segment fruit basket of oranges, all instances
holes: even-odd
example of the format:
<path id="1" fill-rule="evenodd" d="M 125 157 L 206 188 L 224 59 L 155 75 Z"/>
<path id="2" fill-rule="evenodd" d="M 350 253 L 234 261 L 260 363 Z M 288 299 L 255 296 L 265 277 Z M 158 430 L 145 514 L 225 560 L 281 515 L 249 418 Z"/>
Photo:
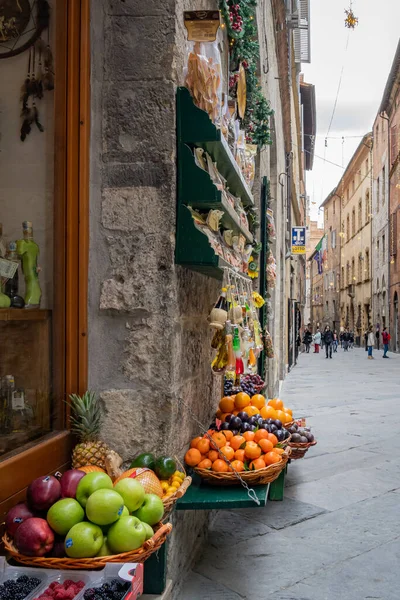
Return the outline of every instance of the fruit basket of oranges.
<path id="1" fill-rule="evenodd" d="M 190 447 L 185 456 L 185 461 L 187 465 L 192 467 L 199 476 L 210 484 L 224 486 L 240 484 L 242 479 L 251 485 L 270 483 L 276 479 L 285 467 L 290 456 L 291 449 L 281 447 L 276 436 L 261 428 L 255 432 L 247 431 L 242 435 L 227 429 L 218 431 L 210 430 L 204 435 L 193 439 Z"/>

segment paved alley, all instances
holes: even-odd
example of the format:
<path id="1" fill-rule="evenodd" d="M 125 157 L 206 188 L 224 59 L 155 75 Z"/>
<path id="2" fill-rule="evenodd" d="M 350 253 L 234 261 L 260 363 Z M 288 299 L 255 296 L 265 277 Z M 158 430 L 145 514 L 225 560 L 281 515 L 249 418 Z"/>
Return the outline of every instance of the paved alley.
<path id="1" fill-rule="evenodd" d="M 365 350 L 357 349 L 345 353 L 339 349 L 331 361 L 323 355 L 301 355 L 298 364 L 287 377 L 281 395 L 286 405 L 293 408 L 296 417 L 306 417 L 318 441 L 318 445 L 310 449 L 305 459 L 292 462 L 289 466 L 284 502 L 267 502 L 267 507 L 230 512 L 219 511 L 210 530 L 208 546 L 184 585 L 178 600 L 266 600 L 399 600 L 398 568 L 400 557 L 400 471 L 398 454 L 400 450 L 400 356 L 390 354 L 391 360 L 382 360 L 382 351 L 374 351 L 375 360 L 368 361 Z"/>

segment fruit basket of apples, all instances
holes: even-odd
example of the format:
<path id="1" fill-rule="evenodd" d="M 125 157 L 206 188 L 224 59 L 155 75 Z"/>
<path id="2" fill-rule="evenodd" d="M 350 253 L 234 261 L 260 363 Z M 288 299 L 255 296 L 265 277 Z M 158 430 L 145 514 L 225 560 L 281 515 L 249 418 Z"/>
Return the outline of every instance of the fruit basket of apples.
<path id="1" fill-rule="evenodd" d="M 162 524 L 164 506 L 160 496 L 148 493 L 139 481 L 128 477 L 114 484 L 109 475 L 100 471 L 86 473 L 77 469 L 70 469 L 59 478 L 49 475 L 37 478 L 28 486 L 26 502 L 18 504 L 7 513 L 5 524 L 4 545 L 8 553 L 18 562 L 25 565 L 46 567 L 52 569 L 96 569 L 104 567 L 106 563 L 143 562 L 164 543 L 172 528 L 171 524 Z"/>

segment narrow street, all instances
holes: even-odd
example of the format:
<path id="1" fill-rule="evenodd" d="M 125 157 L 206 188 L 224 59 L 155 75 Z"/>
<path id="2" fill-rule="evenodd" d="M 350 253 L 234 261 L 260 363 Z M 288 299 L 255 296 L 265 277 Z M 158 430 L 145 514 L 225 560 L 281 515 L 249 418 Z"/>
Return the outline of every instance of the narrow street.
<path id="1" fill-rule="evenodd" d="M 273 598 L 277 600 L 398 600 L 398 565 L 400 557 L 400 472 L 398 463 L 400 412 L 399 356 L 390 353 L 391 360 L 382 360 L 382 351 L 374 351 L 375 361 L 368 361 L 365 350 L 357 349 L 344 353 L 340 348 L 331 361 L 323 355 L 301 355 L 298 366 L 287 376 L 281 395 L 286 405 L 293 408 L 295 415 L 306 417 L 318 440 L 318 445 L 310 450 L 306 458 L 289 464 L 284 502 L 269 502 L 266 507 L 232 512 L 219 511 L 210 530 L 209 544 L 184 586 L 178 600 L 228 600 Z"/>

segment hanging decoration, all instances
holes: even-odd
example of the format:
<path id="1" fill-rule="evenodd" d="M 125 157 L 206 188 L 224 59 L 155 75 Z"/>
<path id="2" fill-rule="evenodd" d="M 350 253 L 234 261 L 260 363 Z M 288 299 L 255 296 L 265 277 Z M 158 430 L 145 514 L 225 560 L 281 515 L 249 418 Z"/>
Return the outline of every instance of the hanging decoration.
<path id="1" fill-rule="evenodd" d="M 15 56 L 25 51 L 35 44 L 40 37 L 42 33 L 49 25 L 49 20 L 50 10 L 47 0 L 0 0 L 0 58 L 7 58 Z"/>
<path id="2" fill-rule="evenodd" d="M 237 99 L 240 91 L 238 84 L 240 79 L 240 68 L 244 69 L 246 78 L 246 106 L 242 120 L 243 125 L 246 132 L 246 143 L 256 145 L 260 147 L 271 144 L 269 121 L 273 111 L 263 94 L 257 73 L 257 67 L 260 51 L 255 19 L 257 0 L 220 0 L 220 10 L 225 22 L 228 34 L 230 53 L 230 63 L 229 92 L 232 98 Z"/>
<path id="3" fill-rule="evenodd" d="M 345 9 L 346 18 L 345 19 L 345 27 L 349 29 L 353 29 L 353 31 L 358 24 L 358 18 L 355 16 L 351 5 L 350 5 L 349 9 Z"/>

